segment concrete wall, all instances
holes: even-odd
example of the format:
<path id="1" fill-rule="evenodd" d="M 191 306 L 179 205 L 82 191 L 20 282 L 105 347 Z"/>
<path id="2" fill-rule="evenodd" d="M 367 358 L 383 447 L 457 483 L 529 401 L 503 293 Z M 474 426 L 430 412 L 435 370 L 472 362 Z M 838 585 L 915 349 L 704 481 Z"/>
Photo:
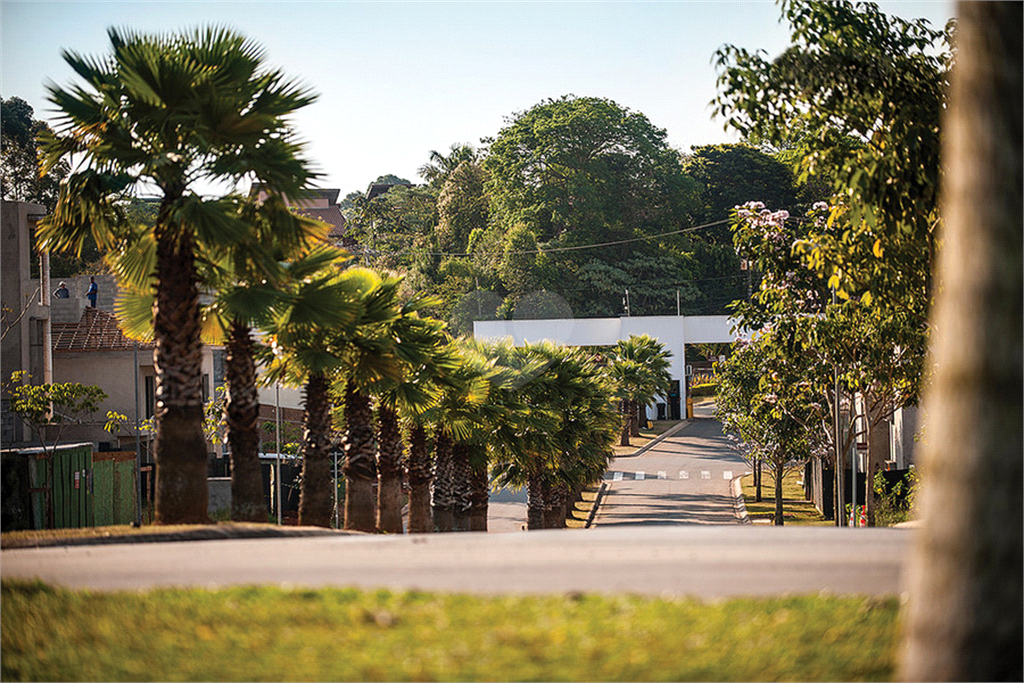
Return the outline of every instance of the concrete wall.
<path id="1" fill-rule="evenodd" d="M 46 341 L 49 337 L 49 301 L 41 297 L 36 289 L 39 284 L 30 280 L 30 268 L 32 263 L 31 236 L 36 221 L 46 213 L 44 207 L 35 204 L 2 201 L 0 205 L 0 302 L 5 309 L 3 339 L 0 349 L 0 374 L 5 383 L 13 371 L 24 370 L 33 376 L 32 382 L 39 384 L 45 381 Z M 33 438 L 18 420 L 9 413 L 7 395 L 3 394 L 2 447 L 6 448 L 24 443 Z"/>

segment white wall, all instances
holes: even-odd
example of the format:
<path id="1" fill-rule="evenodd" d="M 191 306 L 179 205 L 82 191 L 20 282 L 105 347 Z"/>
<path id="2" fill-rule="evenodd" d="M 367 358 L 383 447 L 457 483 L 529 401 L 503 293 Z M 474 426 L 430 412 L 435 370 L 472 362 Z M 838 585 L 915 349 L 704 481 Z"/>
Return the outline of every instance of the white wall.
<path id="1" fill-rule="evenodd" d="M 610 346 L 633 335 L 647 334 L 659 340 L 672 355 L 670 373 L 673 378 L 681 380 L 681 404 L 685 412 L 685 345 L 697 343 L 731 343 L 742 337 L 733 332 L 734 321 L 727 316 L 633 316 L 616 318 L 474 321 L 474 337 L 485 340 L 511 338 L 516 345 L 547 340 L 567 346 Z"/>

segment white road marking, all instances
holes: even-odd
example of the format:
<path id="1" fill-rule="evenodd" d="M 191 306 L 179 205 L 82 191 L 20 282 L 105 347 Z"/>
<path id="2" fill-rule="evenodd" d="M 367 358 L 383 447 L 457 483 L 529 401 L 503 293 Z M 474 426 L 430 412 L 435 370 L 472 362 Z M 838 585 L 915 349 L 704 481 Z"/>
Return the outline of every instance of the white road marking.
<path id="1" fill-rule="evenodd" d="M 639 471 L 635 473 L 635 480 L 639 481 L 644 480 L 645 476 L 645 472 L 643 471 Z"/>
<path id="2" fill-rule="evenodd" d="M 667 475 L 665 471 L 659 471 L 657 475 L 658 480 L 659 479 L 666 479 Z"/>
<path id="3" fill-rule="evenodd" d="M 710 479 L 711 475 L 709 471 L 702 471 L 701 474 L 702 479 Z"/>
<path id="4" fill-rule="evenodd" d="M 620 471 L 615 471 L 617 472 L 613 472 L 613 481 L 621 481 L 623 478 L 623 473 Z"/>
<path id="5" fill-rule="evenodd" d="M 724 471 L 723 474 L 723 478 L 727 480 L 731 480 L 732 478 L 732 471 Z"/>
<path id="6" fill-rule="evenodd" d="M 686 471 L 680 471 L 680 479 L 683 480 L 687 480 L 689 477 L 689 473 Z"/>

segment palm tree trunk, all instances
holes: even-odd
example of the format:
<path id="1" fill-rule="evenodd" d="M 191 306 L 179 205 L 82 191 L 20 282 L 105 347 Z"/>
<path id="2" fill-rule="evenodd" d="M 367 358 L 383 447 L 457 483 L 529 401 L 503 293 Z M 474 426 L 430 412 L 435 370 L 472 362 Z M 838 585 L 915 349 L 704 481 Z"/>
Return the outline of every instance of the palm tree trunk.
<path id="1" fill-rule="evenodd" d="M 443 429 L 438 429 L 435 439 L 435 465 L 432 486 L 432 510 L 434 522 L 434 531 L 439 532 L 453 532 L 453 517 L 454 495 L 452 452 L 453 446 L 452 440 Z"/>
<path id="2" fill-rule="evenodd" d="M 470 446 L 462 442 L 455 442 L 452 451 L 453 493 L 453 531 L 462 532 L 470 530 L 469 519 L 470 509 L 472 505 L 472 488 L 470 458 Z"/>
<path id="3" fill-rule="evenodd" d="M 624 399 L 619 402 L 619 411 L 622 417 L 622 427 L 619 445 L 627 447 L 631 445 L 630 438 L 629 401 Z"/>
<path id="4" fill-rule="evenodd" d="M 409 533 L 429 533 L 434 531 L 434 524 L 431 512 L 431 501 L 430 486 L 433 478 L 425 428 L 421 425 L 416 425 L 411 429 L 409 456 L 407 463 L 407 478 L 410 486 L 409 503 L 409 516 L 408 529 Z"/>
<path id="5" fill-rule="evenodd" d="M 156 428 L 155 457 L 156 463 L 155 520 L 156 524 L 208 524 L 207 447 L 202 427 L 203 411 L 199 301 L 191 235 L 186 231 L 179 235 L 167 231 L 172 196 L 163 201 L 157 225 L 157 292 L 154 320 L 156 388 Z"/>
<path id="6" fill-rule="evenodd" d="M 251 333 L 248 326 L 236 320 L 232 324 L 226 347 L 225 370 L 229 391 L 225 409 L 231 464 L 231 517 L 232 521 L 267 522 L 268 516 L 259 458 L 260 441 L 259 426 L 259 399 L 256 387 L 256 374 Z"/>
<path id="7" fill-rule="evenodd" d="M 369 396 L 360 391 L 351 381 L 346 384 L 345 403 L 346 432 L 345 443 L 345 463 L 344 470 L 346 485 L 344 528 L 351 531 L 373 532 L 376 528 L 376 503 L 373 491 L 373 484 L 375 479 L 376 449 L 375 429 Z"/>
<path id="8" fill-rule="evenodd" d="M 303 464 L 299 511 L 299 525 L 331 527 L 333 504 L 332 477 L 330 472 L 331 420 L 327 378 L 321 374 L 309 376 L 305 388 L 304 433 L 302 448 Z"/>
<path id="9" fill-rule="evenodd" d="M 1014 2 L 958 2 L 957 63 L 953 74 L 943 142 L 948 170 L 944 185 L 945 235 L 938 271 L 940 282 L 933 315 L 932 354 L 936 369 L 925 402 L 929 430 L 921 458 L 923 488 L 920 503 L 923 521 L 908 571 L 910 598 L 906 608 L 901 680 L 1022 680 L 1022 539 L 1022 430 L 1022 356 L 1022 292 L 1024 285 L 1021 220 L 1022 212 L 1022 5 Z"/>
<path id="10" fill-rule="evenodd" d="M 475 454 L 479 457 L 473 458 L 471 462 L 471 479 L 472 489 L 471 504 L 469 514 L 469 531 L 487 531 L 490 485 L 486 452 Z"/>
<path id="11" fill-rule="evenodd" d="M 568 485 L 562 483 L 549 484 L 545 491 L 545 501 L 544 518 L 545 528 L 559 529 L 560 528 L 566 528 L 566 510 L 569 493 Z"/>
<path id="12" fill-rule="evenodd" d="M 381 404 L 378 409 L 378 424 L 379 434 L 377 458 L 378 491 L 377 496 L 377 530 L 381 532 L 399 534 L 403 533 L 402 516 L 403 446 L 396 412 Z"/>
<path id="13" fill-rule="evenodd" d="M 640 411 L 642 407 L 639 402 L 634 400 L 635 401 L 630 401 L 630 436 L 639 437 L 640 435 L 640 425 L 641 421 L 640 416 Z"/>
<path id="14" fill-rule="evenodd" d="M 527 488 L 528 499 L 527 522 L 527 529 L 530 530 L 544 529 L 544 500 L 543 481 L 542 476 L 538 473 L 531 473 L 528 475 Z"/>

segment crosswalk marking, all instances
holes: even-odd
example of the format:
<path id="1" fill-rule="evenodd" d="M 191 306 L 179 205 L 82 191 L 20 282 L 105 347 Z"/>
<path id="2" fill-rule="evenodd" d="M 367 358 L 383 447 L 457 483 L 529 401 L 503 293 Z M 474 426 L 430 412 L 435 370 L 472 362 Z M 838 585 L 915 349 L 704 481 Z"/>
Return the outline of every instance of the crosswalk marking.
<path id="1" fill-rule="evenodd" d="M 621 481 L 623 478 L 623 474 L 621 471 L 617 471 L 613 473 L 613 481 Z"/>
<path id="2" fill-rule="evenodd" d="M 658 480 L 659 479 L 666 479 L 667 475 L 665 471 L 659 471 L 657 475 Z"/>
<path id="3" fill-rule="evenodd" d="M 635 480 L 639 481 L 644 480 L 645 476 L 645 472 L 643 471 L 637 471 L 635 474 Z"/>
<path id="4" fill-rule="evenodd" d="M 689 479 L 689 473 L 686 471 L 680 471 L 680 478 L 681 480 L 685 480 Z"/>
<path id="5" fill-rule="evenodd" d="M 712 474 L 708 471 L 702 471 L 701 474 L 702 479 L 710 479 Z"/>

